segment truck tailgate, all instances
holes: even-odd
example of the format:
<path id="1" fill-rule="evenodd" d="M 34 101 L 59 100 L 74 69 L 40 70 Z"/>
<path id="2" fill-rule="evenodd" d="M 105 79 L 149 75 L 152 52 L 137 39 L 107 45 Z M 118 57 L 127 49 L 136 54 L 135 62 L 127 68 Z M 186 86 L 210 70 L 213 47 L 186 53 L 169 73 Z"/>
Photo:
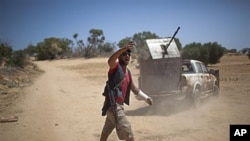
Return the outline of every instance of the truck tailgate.
<path id="1" fill-rule="evenodd" d="M 145 60 L 141 62 L 140 63 L 140 71 L 139 86 L 142 90 L 150 95 L 154 94 L 158 94 L 172 91 L 177 90 L 178 83 L 181 75 L 182 69 L 181 71 L 182 64 L 182 60 L 181 56 L 176 58 L 165 58 L 161 59 Z"/>

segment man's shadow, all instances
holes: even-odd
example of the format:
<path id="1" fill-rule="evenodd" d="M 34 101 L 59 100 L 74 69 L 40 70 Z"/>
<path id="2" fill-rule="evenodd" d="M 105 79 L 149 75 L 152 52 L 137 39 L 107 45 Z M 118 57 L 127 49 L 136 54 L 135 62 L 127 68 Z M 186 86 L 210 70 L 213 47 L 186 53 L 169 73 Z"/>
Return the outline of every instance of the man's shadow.
<path id="1" fill-rule="evenodd" d="M 194 108 L 190 99 L 181 99 L 175 96 L 171 95 L 164 95 L 162 96 L 151 96 L 153 100 L 153 104 L 152 106 L 148 106 L 133 110 L 125 111 L 126 115 L 131 116 L 150 116 L 155 115 L 164 116 L 168 116 L 182 112 L 186 111 L 192 108 Z"/>

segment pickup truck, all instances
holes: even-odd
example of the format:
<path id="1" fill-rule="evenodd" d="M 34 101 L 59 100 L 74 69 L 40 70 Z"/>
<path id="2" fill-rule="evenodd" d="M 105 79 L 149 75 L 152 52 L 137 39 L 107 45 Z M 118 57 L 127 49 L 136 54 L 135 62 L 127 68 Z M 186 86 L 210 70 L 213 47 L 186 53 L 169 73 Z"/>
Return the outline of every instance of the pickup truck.
<path id="1" fill-rule="evenodd" d="M 207 68 L 204 63 L 197 60 L 183 60 L 180 58 L 166 58 L 164 59 L 150 60 L 141 62 L 140 68 L 139 87 L 141 89 L 150 95 L 162 95 L 167 94 L 172 95 L 174 94 L 181 99 L 189 100 L 193 103 L 194 107 L 198 107 L 200 104 L 200 100 L 207 97 L 212 95 L 219 96 L 219 71 L 211 69 L 210 72 Z"/>
<path id="2" fill-rule="evenodd" d="M 183 95 L 193 101 L 195 107 L 198 107 L 202 98 L 205 98 L 211 95 L 213 95 L 217 97 L 219 96 L 219 72 L 220 71 L 216 70 L 211 69 L 209 72 L 208 70 L 204 63 L 201 62 L 196 60 L 183 60 L 182 63 L 182 71 L 180 80 L 178 86 L 179 94 Z"/>
<path id="3" fill-rule="evenodd" d="M 167 49 L 162 50 L 162 46 L 166 46 L 172 39 L 167 38 L 165 39 L 150 39 L 146 40 L 149 49 L 153 59 L 141 60 L 139 66 L 140 71 L 139 82 L 139 88 L 145 92 L 150 95 L 161 95 L 168 94 L 175 95 L 181 99 L 187 99 L 191 101 L 195 107 L 199 106 L 201 99 L 212 95 L 219 96 L 219 70 L 209 70 L 204 63 L 197 60 L 193 60 L 191 59 L 187 60 L 183 60 L 177 47 L 174 41 L 174 39 Z M 163 55 L 161 54 L 166 53 Z"/>

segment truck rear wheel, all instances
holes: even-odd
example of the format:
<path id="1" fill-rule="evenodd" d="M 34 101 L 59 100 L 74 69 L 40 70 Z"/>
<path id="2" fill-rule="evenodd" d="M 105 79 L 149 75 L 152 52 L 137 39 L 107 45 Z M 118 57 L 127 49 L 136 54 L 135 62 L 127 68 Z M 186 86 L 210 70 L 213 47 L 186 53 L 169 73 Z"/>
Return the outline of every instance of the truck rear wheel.
<path id="1" fill-rule="evenodd" d="M 220 94 L 220 90 L 218 86 L 215 85 L 213 91 L 213 96 L 217 98 L 218 98 Z"/>

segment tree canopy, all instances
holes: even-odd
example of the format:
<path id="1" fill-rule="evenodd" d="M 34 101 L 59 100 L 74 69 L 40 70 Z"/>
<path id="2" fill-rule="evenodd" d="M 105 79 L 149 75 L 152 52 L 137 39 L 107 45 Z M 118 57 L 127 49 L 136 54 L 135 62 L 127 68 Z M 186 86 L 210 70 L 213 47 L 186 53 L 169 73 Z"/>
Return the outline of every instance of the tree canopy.
<path id="1" fill-rule="evenodd" d="M 134 50 L 135 54 L 137 55 L 139 60 L 144 60 L 150 58 L 150 55 L 149 50 L 146 44 L 146 39 L 152 39 L 159 38 L 159 36 L 158 36 L 154 33 L 152 33 L 148 31 L 144 31 L 144 32 L 135 33 L 132 37 L 126 37 L 119 42 L 118 45 L 121 48 L 122 47 L 130 41 L 134 41 L 136 44 L 136 46 Z"/>
<path id="2" fill-rule="evenodd" d="M 70 45 L 73 44 L 71 40 L 63 38 L 49 37 L 51 38 L 45 38 L 44 41 L 38 43 L 36 47 L 37 59 L 40 60 L 45 60 L 50 59 L 61 58 L 66 54 L 70 52 L 71 52 L 71 50 Z"/>
<path id="3" fill-rule="evenodd" d="M 137 33 L 129 37 L 126 37 L 120 40 L 117 44 L 115 43 L 105 42 L 105 38 L 103 30 L 99 29 L 90 29 L 89 32 L 89 37 L 86 38 L 86 44 L 83 40 L 78 38 L 78 33 L 74 33 L 72 37 L 75 39 L 75 42 L 69 39 L 65 38 L 49 37 L 40 42 L 35 45 L 29 44 L 23 51 L 30 56 L 36 56 L 38 60 L 43 60 L 60 58 L 71 57 L 83 57 L 87 58 L 99 56 L 104 54 L 109 55 L 114 52 L 116 46 L 121 48 L 130 41 L 133 41 L 137 44 L 133 51 L 132 57 L 137 58 L 138 61 L 142 60 L 151 59 L 150 53 L 146 43 L 146 39 L 158 39 L 163 38 L 149 31 L 145 31 Z M 202 44 L 193 42 L 194 43 L 187 44 L 183 49 L 181 42 L 178 38 L 174 38 L 176 44 L 181 53 L 183 59 L 194 59 L 199 60 L 207 64 L 213 64 L 218 63 L 220 59 L 227 49 L 223 47 L 216 42 L 211 42 Z M 13 53 L 11 46 L 5 43 L 0 40 L 0 64 L 5 59 L 11 56 L 22 56 L 22 53 L 20 52 Z M 238 50 L 230 50 L 235 52 Z"/>
<path id="4" fill-rule="evenodd" d="M 220 45 L 216 42 L 211 42 L 202 44 L 200 43 L 194 43 L 196 42 L 188 44 L 182 49 L 181 54 L 182 58 L 185 59 L 193 59 L 198 60 L 203 62 L 207 65 L 208 64 L 215 64 L 219 62 L 221 57 L 223 56 L 225 49 L 225 48 Z"/>
<path id="5" fill-rule="evenodd" d="M 24 67 L 26 62 L 26 56 L 23 50 L 14 51 L 11 46 L 11 45 L 5 42 L 0 40 L 0 66 L 9 66 Z"/>

